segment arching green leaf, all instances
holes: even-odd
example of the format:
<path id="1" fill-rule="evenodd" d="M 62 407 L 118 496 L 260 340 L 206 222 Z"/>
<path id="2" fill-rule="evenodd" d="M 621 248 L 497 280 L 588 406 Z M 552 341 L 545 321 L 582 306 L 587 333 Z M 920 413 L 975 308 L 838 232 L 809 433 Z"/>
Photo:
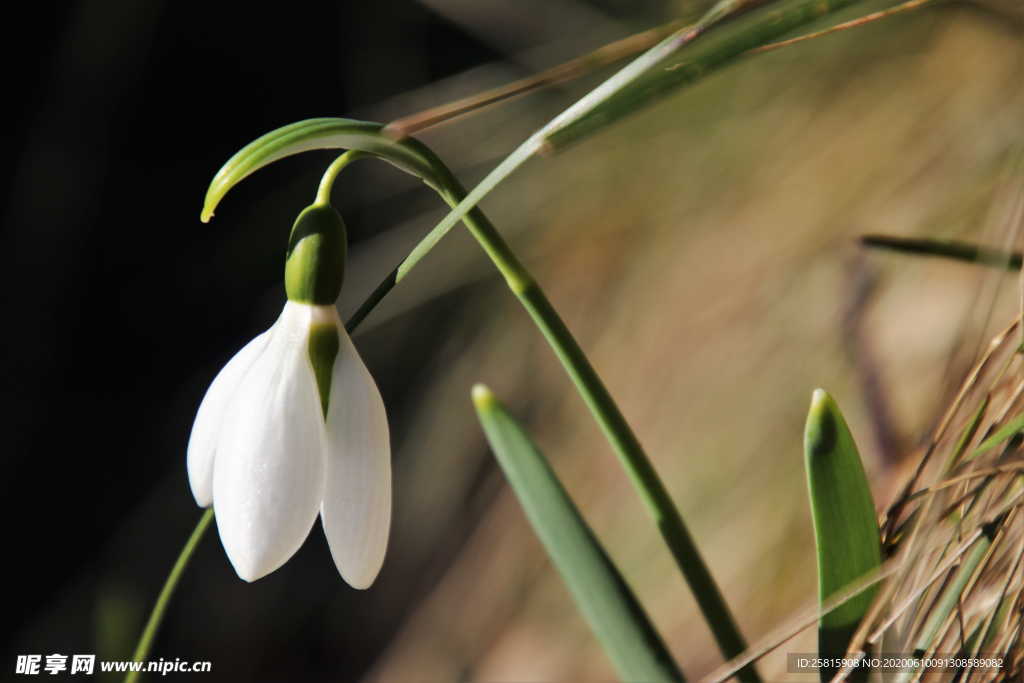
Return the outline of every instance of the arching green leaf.
<path id="1" fill-rule="evenodd" d="M 201 216 L 202 222 L 208 222 L 220 202 L 229 190 L 250 174 L 280 159 L 303 152 L 320 149 L 355 149 L 374 155 L 421 179 L 430 186 L 440 191 L 450 192 L 454 185 L 452 175 L 430 150 L 413 138 L 397 141 L 382 132 L 383 126 L 378 123 L 339 118 L 315 118 L 294 123 L 274 130 L 256 139 L 231 157 L 217 173 L 208 188 Z"/>

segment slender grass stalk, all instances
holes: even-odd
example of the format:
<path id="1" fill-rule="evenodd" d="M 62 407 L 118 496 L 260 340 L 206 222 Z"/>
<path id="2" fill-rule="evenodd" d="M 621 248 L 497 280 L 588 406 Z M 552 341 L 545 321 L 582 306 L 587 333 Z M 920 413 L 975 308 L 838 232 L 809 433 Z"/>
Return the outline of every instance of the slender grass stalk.
<path id="1" fill-rule="evenodd" d="M 862 1 L 858 0 L 778 0 L 752 10 L 716 30 L 705 40 L 697 41 L 693 39 L 738 11 L 759 3 L 726 0 L 713 6 L 693 29 L 682 29 L 637 59 L 555 119 L 539 132 L 548 151 L 556 151 L 586 138 L 731 64 L 752 50 L 776 40 L 820 18 Z"/>
<path id="2" fill-rule="evenodd" d="M 1020 433 L 1024 428 L 1024 414 L 1019 414 L 1012 419 L 981 443 L 977 447 L 967 458 L 967 460 L 973 459 L 995 448 L 1004 442 Z"/>
<path id="3" fill-rule="evenodd" d="M 859 27 L 906 12 L 922 8 L 926 5 L 944 1 L 945 0 L 908 0 L 900 5 L 865 15 L 852 20 L 843 22 L 827 28 L 751 49 L 747 54 L 754 54 L 771 51 L 829 35 L 835 33 Z"/>
<path id="4" fill-rule="evenodd" d="M 988 409 L 990 399 L 990 395 L 986 395 L 978 407 L 961 433 L 943 468 L 943 472 L 949 472 L 958 464 L 968 445 L 977 433 L 983 419 Z"/>
<path id="5" fill-rule="evenodd" d="M 988 553 L 1003 518 L 1002 517 L 982 527 L 982 535 L 978 538 L 958 569 L 953 579 L 943 590 L 929 614 L 914 645 L 913 656 L 919 658 L 924 657 L 933 648 L 945 622 L 950 618 L 955 608 L 960 604 L 964 593 L 975 574 L 976 569 Z M 907 669 L 900 672 L 894 679 L 894 683 L 906 683 L 914 677 L 916 669 Z"/>
<path id="6" fill-rule="evenodd" d="M 997 249 L 971 243 L 949 240 L 939 240 L 924 238 L 905 238 L 882 235 L 863 235 L 860 242 L 865 246 L 890 250 L 914 255 L 938 257 L 1001 268 L 1010 271 L 1017 271 L 1021 269 L 1023 255 L 1019 252 L 1007 252 Z"/>
<path id="7" fill-rule="evenodd" d="M 383 131 L 397 140 L 450 123 L 458 119 L 550 86 L 576 79 L 650 48 L 684 26 L 683 21 L 675 20 L 605 45 L 590 53 L 573 59 L 522 79 L 393 120 L 385 126 Z M 861 27 L 871 23 L 940 2 L 945 0 L 908 0 L 900 5 L 872 13 L 819 30 L 752 48 L 746 52 L 747 56 L 779 49 L 847 30 Z M 709 12 L 701 21 L 688 26 L 691 30 L 702 31 L 701 24 L 706 25 L 715 17 Z"/>
<path id="8" fill-rule="evenodd" d="M 532 93 L 543 88 L 579 78 L 650 48 L 683 26 L 682 22 L 675 20 L 605 45 L 590 53 L 570 60 L 539 73 L 492 89 L 395 119 L 385 126 L 384 132 L 397 140 L 402 139 L 453 121 L 461 117 L 478 112 L 488 107 Z"/>
<path id="9" fill-rule="evenodd" d="M 141 662 L 147 659 L 154 640 L 179 581 L 210 524 L 214 516 L 213 508 L 204 511 L 176 561 L 158 597 L 148 620 L 141 635 L 133 656 L 133 662 Z M 128 673 L 124 679 L 125 683 L 133 683 L 139 679 L 139 672 L 132 671 Z"/>
<path id="10" fill-rule="evenodd" d="M 493 189 L 538 153 L 556 151 L 596 133 L 626 116 L 686 86 L 691 85 L 733 62 L 749 52 L 823 16 L 840 10 L 862 0 L 784 0 L 744 15 L 722 30 L 723 36 L 706 44 L 694 40 L 738 8 L 744 8 L 751 3 L 741 1 L 716 4 L 696 25 L 681 28 L 638 57 L 530 136 L 454 206 L 447 216 L 428 233 L 391 277 L 391 282 L 382 283 L 378 297 L 383 295 L 461 220 L 465 218 Z"/>
<path id="11" fill-rule="evenodd" d="M 661 682 L 683 681 L 684 677 L 639 601 L 590 528 L 544 457 L 523 429 L 486 387 L 475 385 L 472 395 L 477 414 L 494 454 L 536 533 L 569 589 L 578 606 L 623 680 Z"/>

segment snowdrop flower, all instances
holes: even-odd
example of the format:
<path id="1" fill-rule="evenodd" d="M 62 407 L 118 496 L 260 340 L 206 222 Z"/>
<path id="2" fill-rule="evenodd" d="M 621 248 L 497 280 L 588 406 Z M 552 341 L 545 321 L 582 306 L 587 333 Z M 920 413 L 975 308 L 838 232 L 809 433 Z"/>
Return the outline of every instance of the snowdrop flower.
<path id="1" fill-rule="evenodd" d="M 187 468 L 192 493 L 201 508 L 213 504 L 220 537 L 228 557 L 241 579 L 256 581 L 283 565 L 302 545 L 319 513 L 334 560 L 343 578 L 355 588 L 366 588 L 375 580 L 383 561 L 389 532 L 391 508 L 390 451 L 387 419 L 380 393 L 339 318 L 334 303 L 341 289 L 347 240 L 341 216 L 327 204 L 313 204 L 298 217 L 292 231 L 284 273 L 288 303 L 273 326 L 243 347 L 217 375 L 200 405 L 188 445 Z"/>

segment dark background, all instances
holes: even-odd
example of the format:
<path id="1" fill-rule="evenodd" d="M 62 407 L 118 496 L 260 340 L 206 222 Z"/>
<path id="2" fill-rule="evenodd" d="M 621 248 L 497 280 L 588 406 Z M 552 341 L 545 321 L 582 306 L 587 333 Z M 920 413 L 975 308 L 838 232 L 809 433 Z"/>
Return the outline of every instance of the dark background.
<path id="1" fill-rule="evenodd" d="M 184 450 L 195 409 L 213 375 L 242 344 L 270 324 L 280 306 L 284 241 L 293 216 L 312 198 L 317 176 L 332 157 L 326 153 L 280 163 L 235 190 L 209 226 L 197 220 L 206 184 L 223 162 L 247 141 L 277 126 L 312 116 L 337 115 L 500 56 L 495 51 L 419 4 L 397 0 L 362 3 L 294 2 L 279 4 L 95 1 L 48 3 L 7 23 L 6 88 L 8 95 L 4 174 L 5 323 L 2 408 L 5 440 L 4 515 L 8 555 L 3 626 L 4 670 L 12 673 L 14 653 L 97 653 L 100 658 L 127 657 L 149 606 L 199 514 L 186 486 Z M 215 680 L 346 680 L 360 674 L 384 644 L 419 586 L 382 577 L 376 593 L 356 593 L 339 581 L 317 527 L 313 541 L 286 568 L 250 587 L 234 576 L 212 531 L 185 576 L 152 656 L 214 661 Z M 437 331 L 422 324 L 406 334 L 406 367 L 371 340 L 369 358 L 396 425 L 419 361 L 431 354 Z M 364 218 L 365 206 L 346 211 L 354 245 L 387 222 Z M 437 559 L 425 558 L 416 580 L 430 583 Z M 400 201 L 387 209 L 389 220 L 404 213 Z M 433 311 L 443 320 L 447 302 Z"/>

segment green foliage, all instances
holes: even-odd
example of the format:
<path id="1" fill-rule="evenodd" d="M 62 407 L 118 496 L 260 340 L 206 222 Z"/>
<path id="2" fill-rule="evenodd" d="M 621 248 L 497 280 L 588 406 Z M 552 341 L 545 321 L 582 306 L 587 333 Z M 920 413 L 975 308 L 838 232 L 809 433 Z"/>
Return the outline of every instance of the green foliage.
<path id="1" fill-rule="evenodd" d="M 834 400 L 822 389 L 814 391 L 805 429 L 805 461 L 818 558 L 819 600 L 823 603 L 868 574 L 881 566 L 880 539 L 873 500 L 857 448 L 847 425 Z M 823 657 L 842 657 L 846 652 L 851 638 L 874 598 L 877 589 L 873 587 L 855 595 L 822 617 L 819 627 L 819 654 Z M 822 669 L 821 680 L 829 680 L 836 674 L 836 669 Z"/>
<path id="2" fill-rule="evenodd" d="M 412 138 L 397 141 L 382 132 L 383 126 L 377 123 L 330 117 L 304 120 L 274 130 L 252 141 L 228 160 L 217 173 L 208 187 L 201 216 L 202 222 L 208 222 L 222 199 L 233 187 L 250 174 L 274 162 L 295 154 L 318 149 L 353 149 L 378 157 L 419 178 L 435 189 L 450 189 L 452 178 L 448 171 L 426 147 Z"/>
<path id="3" fill-rule="evenodd" d="M 906 238 L 883 235 L 863 235 L 860 242 L 867 247 L 884 249 L 912 255 L 938 257 L 990 266 L 1012 271 L 1021 270 L 1022 256 L 1020 252 L 1008 252 L 981 245 L 959 241 L 922 238 Z"/>
<path id="4" fill-rule="evenodd" d="M 1001 519 L 984 526 L 980 534 L 971 546 L 951 582 L 946 585 L 934 606 L 929 612 L 926 620 L 916 640 L 913 653 L 914 657 L 923 657 L 934 647 L 937 637 L 944 631 L 943 627 L 953 614 L 953 610 L 960 605 L 964 594 L 983 559 L 987 555 L 1000 524 Z M 914 678 L 915 670 L 909 669 L 903 671 L 894 679 L 894 683 L 906 683 Z"/>
<path id="5" fill-rule="evenodd" d="M 1020 414 L 1011 420 L 993 434 L 984 440 L 970 455 L 968 459 L 972 459 L 985 453 L 995 448 L 1004 442 L 1020 433 L 1024 428 L 1024 414 Z"/>
<path id="6" fill-rule="evenodd" d="M 653 48 L 634 63 L 643 61 L 644 67 L 588 110 L 562 122 L 545 133 L 545 141 L 551 148 L 558 149 L 579 141 L 660 100 L 732 63 L 749 51 L 771 42 L 820 18 L 854 4 L 861 0 L 782 0 L 754 10 L 715 30 L 702 40 L 692 40 L 694 29 L 683 29 Z M 717 3 L 697 25 L 704 30 L 729 15 L 738 6 L 748 6 L 754 3 L 737 1 Z"/>
<path id="7" fill-rule="evenodd" d="M 579 607 L 621 676 L 625 681 L 682 681 L 683 676 L 632 591 L 584 520 L 545 459 L 523 430 L 488 389 L 478 384 L 473 391 L 473 398 L 479 418 L 494 453 L 538 536 L 569 588 Z"/>

